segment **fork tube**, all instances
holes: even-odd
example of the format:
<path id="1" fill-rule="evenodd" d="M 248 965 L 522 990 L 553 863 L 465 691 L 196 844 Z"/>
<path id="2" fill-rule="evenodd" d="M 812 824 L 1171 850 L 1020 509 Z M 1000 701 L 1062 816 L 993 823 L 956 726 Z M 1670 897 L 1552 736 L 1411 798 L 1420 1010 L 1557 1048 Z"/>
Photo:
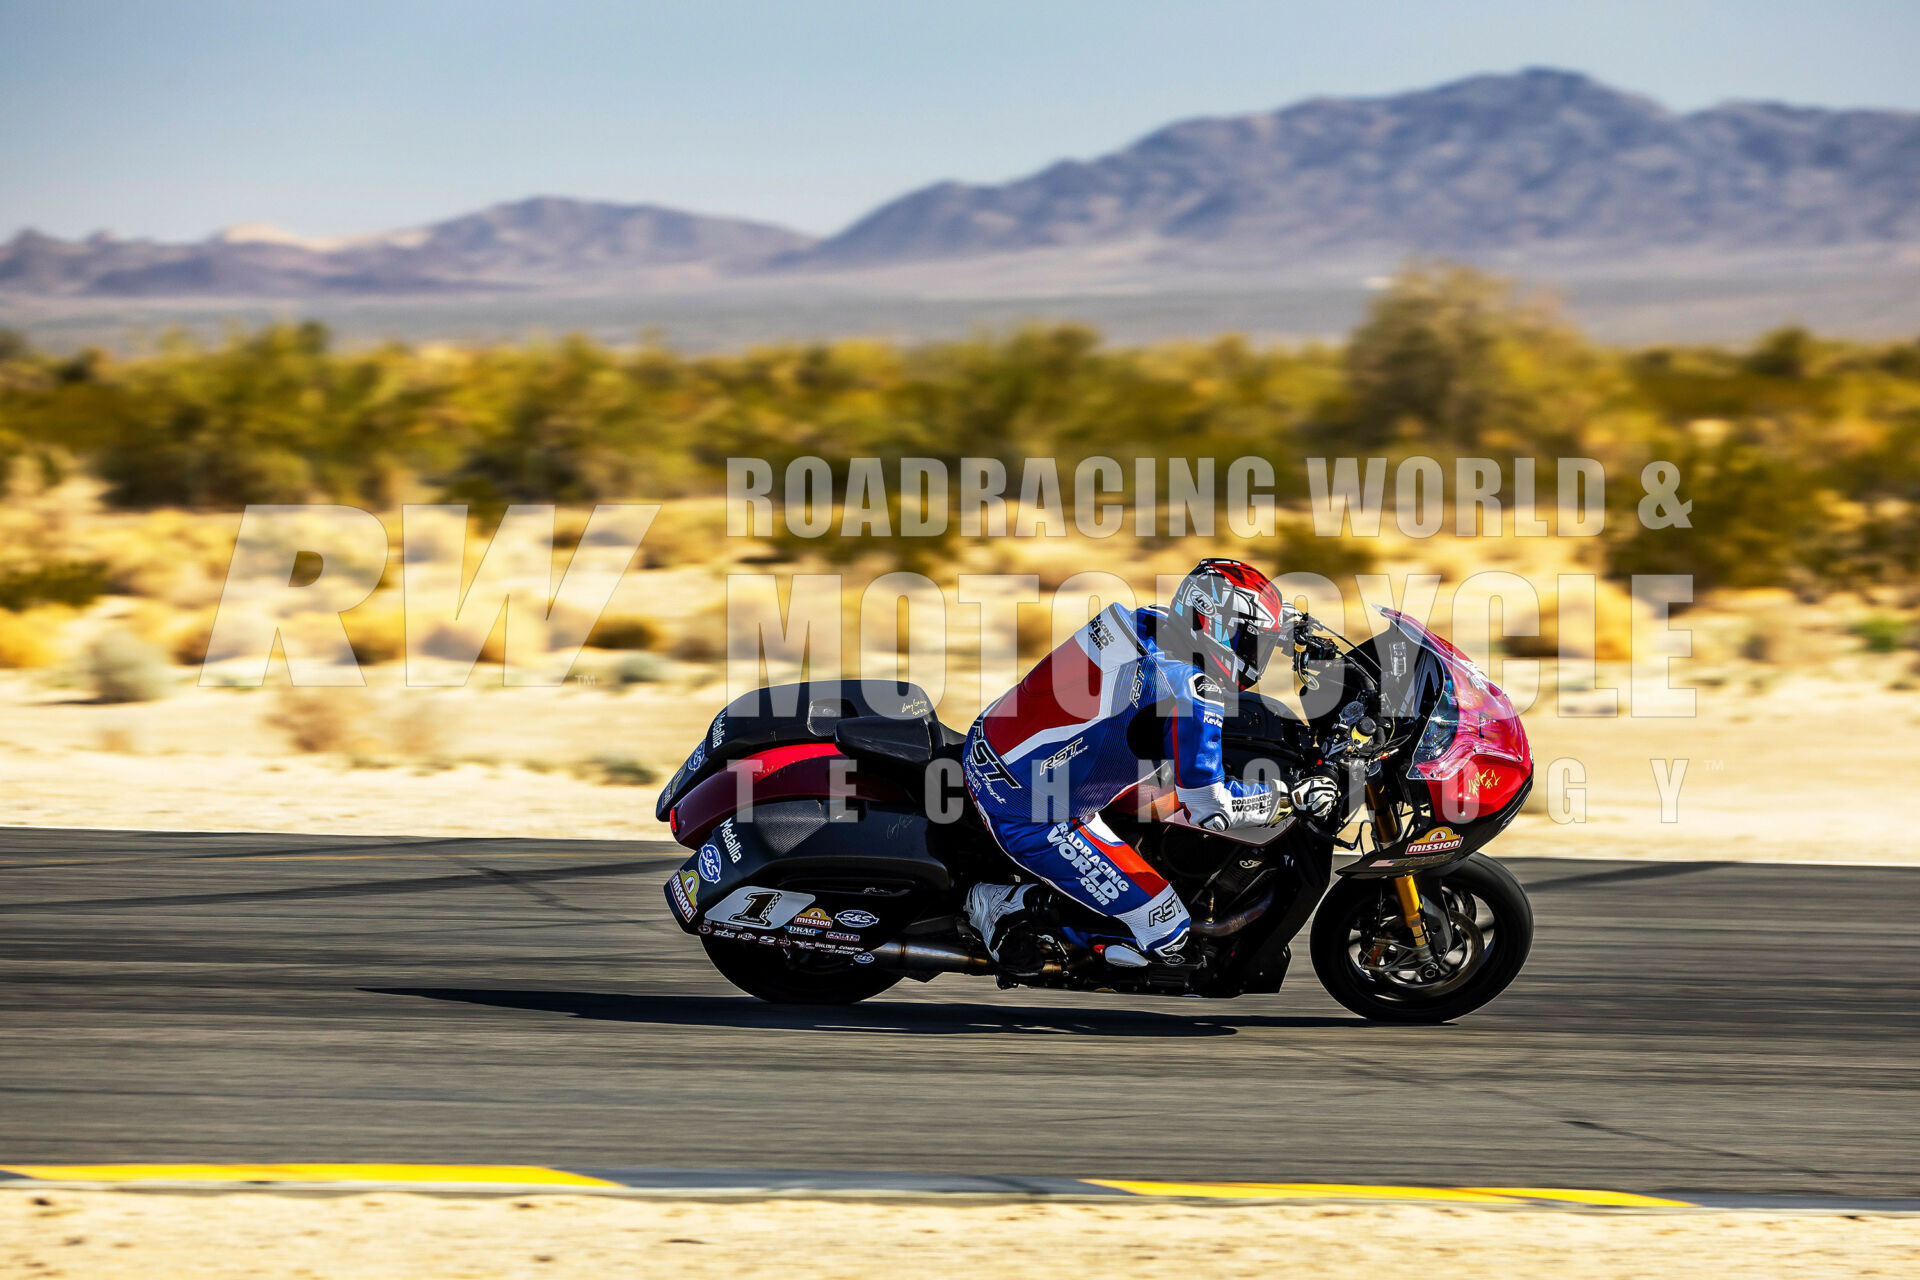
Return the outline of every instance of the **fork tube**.
<path id="1" fill-rule="evenodd" d="M 1400 839 L 1401 830 L 1398 812 L 1388 791 L 1377 782 L 1368 782 L 1366 790 L 1367 802 L 1372 818 L 1376 848 L 1384 849 Z"/>
<path id="2" fill-rule="evenodd" d="M 1394 877 L 1394 884 L 1398 895 L 1403 917 L 1416 947 L 1423 950 L 1429 950 L 1429 939 L 1423 916 L 1421 900 L 1413 874 Z"/>

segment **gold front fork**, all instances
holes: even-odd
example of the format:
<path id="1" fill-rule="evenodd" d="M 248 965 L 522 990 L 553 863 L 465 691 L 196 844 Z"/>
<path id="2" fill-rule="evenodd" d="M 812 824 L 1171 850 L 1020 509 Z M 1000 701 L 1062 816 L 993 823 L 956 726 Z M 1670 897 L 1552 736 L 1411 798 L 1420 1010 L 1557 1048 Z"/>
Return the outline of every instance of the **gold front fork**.
<path id="1" fill-rule="evenodd" d="M 1414 876 L 1409 874 L 1393 878 L 1404 919 L 1409 929 L 1414 945 L 1423 950 L 1429 949 L 1429 937 L 1424 921 L 1421 901 Z"/>

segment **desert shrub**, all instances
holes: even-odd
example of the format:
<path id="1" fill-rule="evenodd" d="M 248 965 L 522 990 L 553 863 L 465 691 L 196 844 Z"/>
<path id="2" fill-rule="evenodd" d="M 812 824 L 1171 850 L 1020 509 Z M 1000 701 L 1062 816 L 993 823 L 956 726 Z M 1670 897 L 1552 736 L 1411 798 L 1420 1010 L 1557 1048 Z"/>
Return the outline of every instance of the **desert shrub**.
<path id="1" fill-rule="evenodd" d="M 420 652 L 431 657 L 461 661 L 470 655 L 467 647 L 470 643 L 466 629 L 443 619 L 433 623 L 419 643 Z M 482 645 L 477 661 L 489 664 L 502 664 L 505 660 L 505 620 L 501 619 L 491 630 Z"/>
<path id="2" fill-rule="evenodd" d="M 397 594 L 385 597 L 377 595 L 364 604 L 342 615 L 341 619 L 356 661 L 365 666 L 395 661 L 405 656 L 405 612 Z"/>
<path id="3" fill-rule="evenodd" d="M 725 623 L 697 622 L 684 629 L 674 641 L 669 651 L 673 658 L 687 662 L 706 663 L 718 661 L 725 656 L 726 646 Z"/>
<path id="4" fill-rule="evenodd" d="M 1310 528 L 1293 527 L 1283 530 L 1277 560 L 1277 570 L 1282 573 L 1306 572 L 1326 576 L 1344 591 L 1350 590 L 1355 575 L 1371 572 L 1376 562 L 1374 551 L 1365 539 L 1348 536 L 1317 537 Z"/>
<path id="5" fill-rule="evenodd" d="M 173 662 L 185 666 L 200 666 L 205 662 L 215 619 L 218 611 L 214 606 L 196 611 L 184 619 L 176 621 L 166 634 L 165 647 Z"/>
<path id="6" fill-rule="evenodd" d="M 279 690 L 275 705 L 264 719 L 268 725 L 281 731 L 296 750 L 308 753 L 321 753 L 342 750 L 358 737 L 364 709 L 364 693 L 358 689 L 322 687 L 302 688 L 288 686 Z"/>
<path id="7" fill-rule="evenodd" d="M 42 608 L 18 613 L 0 609 L 0 669 L 37 669 L 53 666 L 59 657 L 59 638 L 72 615 L 67 610 Z"/>
<path id="8" fill-rule="evenodd" d="M 651 766 L 631 757 L 610 753 L 602 753 L 594 757 L 590 764 L 590 773 L 604 783 L 610 785 L 644 786 L 659 782 L 660 771 Z"/>
<path id="9" fill-rule="evenodd" d="M 19 611 L 35 605 L 50 604 L 84 607 L 107 591 L 109 583 L 106 567 L 97 561 L 57 560 L 26 569 L 17 569 L 0 574 L 0 609 Z"/>
<path id="10" fill-rule="evenodd" d="M 1883 654 L 1896 652 L 1909 637 L 1910 628 L 1906 620 L 1896 615 L 1886 614 L 1874 614 L 1855 621 L 1850 628 L 1851 633 L 1862 641 L 1868 652 Z"/>
<path id="11" fill-rule="evenodd" d="M 1749 661 L 1771 663 L 1780 661 L 1784 645 L 1777 629 L 1756 626 L 1742 641 L 1740 647 L 1740 656 Z"/>
<path id="12" fill-rule="evenodd" d="M 403 755 L 416 758 L 433 758 L 443 753 L 447 736 L 447 726 L 439 702 L 408 695 L 392 713 L 388 736 L 395 750 Z"/>
<path id="13" fill-rule="evenodd" d="M 1569 611 L 1576 631 L 1563 637 L 1560 631 L 1560 602 L 1557 590 L 1541 591 L 1539 602 L 1539 635 L 1509 635 L 1499 639 L 1502 650 L 1513 657 L 1549 659 L 1566 658 L 1590 658 L 1604 662 L 1629 660 L 1632 655 L 1633 607 L 1631 597 L 1613 582 L 1602 581 L 1595 584 L 1590 634 L 1583 608 Z"/>
<path id="14" fill-rule="evenodd" d="M 85 673 L 98 702 L 119 703 L 153 701 L 166 696 L 171 678 L 161 655 L 151 644 L 118 627 L 102 631 L 88 647 L 85 657 Z"/>
<path id="15" fill-rule="evenodd" d="M 586 642 L 588 647 L 613 650 L 652 650 L 658 647 L 663 637 L 662 628 L 652 619 L 638 615 L 607 615 L 600 618 L 593 628 Z"/>
<path id="16" fill-rule="evenodd" d="M 660 682 L 666 678 L 666 664 L 655 654 L 641 652 L 630 654 L 619 663 L 613 672 L 617 683 L 622 686 Z"/>

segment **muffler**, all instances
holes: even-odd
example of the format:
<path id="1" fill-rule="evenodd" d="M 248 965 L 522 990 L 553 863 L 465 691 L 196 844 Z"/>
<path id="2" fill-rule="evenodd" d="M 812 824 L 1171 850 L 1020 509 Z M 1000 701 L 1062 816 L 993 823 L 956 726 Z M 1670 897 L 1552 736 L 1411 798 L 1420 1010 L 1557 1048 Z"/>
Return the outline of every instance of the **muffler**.
<path id="1" fill-rule="evenodd" d="M 930 970 L 948 972 L 991 973 L 995 969 L 989 958 L 947 943 L 909 940 L 896 940 L 871 949 L 876 962 L 891 968 Z"/>

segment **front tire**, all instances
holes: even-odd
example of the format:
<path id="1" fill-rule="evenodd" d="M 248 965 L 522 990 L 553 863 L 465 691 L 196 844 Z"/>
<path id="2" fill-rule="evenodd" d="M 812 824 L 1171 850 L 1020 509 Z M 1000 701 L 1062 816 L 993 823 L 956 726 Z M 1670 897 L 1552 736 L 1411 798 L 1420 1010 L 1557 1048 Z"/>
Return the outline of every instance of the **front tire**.
<path id="1" fill-rule="evenodd" d="M 798 964 L 790 963 L 784 948 L 700 938 L 708 958 L 723 977 L 745 993 L 772 1004 L 841 1005 L 856 1003 L 886 991 L 902 979 L 900 974 L 881 969 L 876 965 L 857 965 L 848 961 L 807 956 Z"/>
<path id="2" fill-rule="evenodd" d="M 1368 1019 L 1405 1023 L 1440 1023 L 1465 1015 L 1492 1000 L 1513 981 L 1526 961 L 1534 934 L 1531 906 L 1519 882 L 1500 864 L 1478 852 L 1436 874 L 1417 877 L 1421 896 L 1429 908 L 1446 910 L 1457 945 L 1448 955 L 1460 957 L 1456 968 L 1430 979 L 1410 966 L 1395 968 L 1391 956 L 1411 945 L 1390 879 L 1340 879 L 1317 909 L 1309 944 L 1316 975 L 1329 994 L 1346 1008 Z"/>

